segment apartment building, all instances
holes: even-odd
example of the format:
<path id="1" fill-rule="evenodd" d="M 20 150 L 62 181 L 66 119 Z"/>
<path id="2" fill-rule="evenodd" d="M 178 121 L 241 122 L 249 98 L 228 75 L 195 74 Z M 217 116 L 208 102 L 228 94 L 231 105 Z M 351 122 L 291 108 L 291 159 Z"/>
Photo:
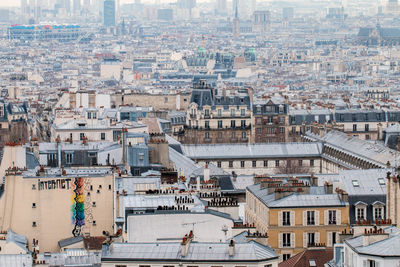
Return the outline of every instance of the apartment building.
<path id="1" fill-rule="evenodd" d="M 288 124 L 289 120 L 288 111 L 288 104 L 284 103 L 281 99 L 269 99 L 264 102 L 256 102 L 253 104 L 252 117 L 252 142 L 258 143 L 285 142 L 288 140 Z"/>
<path id="2" fill-rule="evenodd" d="M 43 168 L 24 171 L 21 167 L 6 171 L 4 187 L 4 191 L 0 198 L 0 230 L 5 231 L 10 229 L 27 237 L 29 241 L 29 249 L 43 251 L 56 252 L 60 250 L 58 242 L 63 239 L 80 236 L 102 236 L 104 231 L 113 231 L 114 183 L 113 184 L 114 175 L 109 168 L 91 168 L 60 169 L 56 168 Z"/>
<path id="3" fill-rule="evenodd" d="M 190 102 L 188 109 L 186 122 L 187 126 L 183 134 L 179 137 L 179 141 L 189 144 L 214 143 L 249 143 L 251 140 L 251 120 L 252 115 L 251 102 L 251 94 L 248 89 L 218 89 L 212 88 L 203 81 L 194 85 Z"/>
<path id="4" fill-rule="evenodd" d="M 246 222 L 254 224 L 258 231 L 265 233 L 269 236 L 269 244 L 281 256 L 281 260 L 285 260 L 298 253 L 308 248 L 318 246 L 325 246 L 330 247 L 339 242 L 339 234 L 344 230 L 349 228 L 349 210 L 348 197 L 346 193 L 337 194 L 333 192 L 333 187 L 330 183 L 322 187 L 313 186 L 318 183 L 312 179 L 313 187 L 308 182 L 293 178 L 289 178 L 285 183 L 280 179 L 274 179 L 268 178 L 260 183 L 247 187 L 246 192 L 246 206 L 245 210 Z"/>

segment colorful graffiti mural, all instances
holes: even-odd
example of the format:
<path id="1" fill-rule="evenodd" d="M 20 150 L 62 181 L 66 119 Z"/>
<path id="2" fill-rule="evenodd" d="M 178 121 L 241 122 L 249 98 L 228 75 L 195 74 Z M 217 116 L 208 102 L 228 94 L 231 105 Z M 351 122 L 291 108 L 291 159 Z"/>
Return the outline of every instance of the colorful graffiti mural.
<path id="1" fill-rule="evenodd" d="M 82 228 L 85 224 L 85 206 L 84 185 L 84 178 L 75 178 L 73 184 L 73 191 L 74 193 L 72 209 L 72 219 L 74 226 L 74 228 L 72 232 L 73 236 L 78 236 L 81 234 Z"/>

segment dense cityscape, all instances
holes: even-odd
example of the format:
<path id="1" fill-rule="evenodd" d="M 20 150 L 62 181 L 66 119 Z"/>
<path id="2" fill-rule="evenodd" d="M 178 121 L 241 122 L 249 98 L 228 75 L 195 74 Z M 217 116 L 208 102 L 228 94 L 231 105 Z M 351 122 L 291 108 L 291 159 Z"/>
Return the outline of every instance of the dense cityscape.
<path id="1" fill-rule="evenodd" d="M 289 1 L 229 0 L 4 0 L 0 5 L 0 28 L 0 267 L 282 267 L 400 267 L 400 0 L 293 0 Z"/>

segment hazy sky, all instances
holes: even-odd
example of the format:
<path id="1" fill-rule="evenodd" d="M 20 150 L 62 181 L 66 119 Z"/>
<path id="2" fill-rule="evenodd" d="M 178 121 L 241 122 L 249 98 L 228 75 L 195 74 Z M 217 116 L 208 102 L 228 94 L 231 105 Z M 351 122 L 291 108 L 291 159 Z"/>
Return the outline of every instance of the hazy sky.
<path id="1" fill-rule="evenodd" d="M 15 7 L 20 5 L 20 0 L 0 0 L 0 6 Z M 120 3 L 132 3 L 135 1 L 133 0 L 120 0 Z M 142 2 L 155 2 L 155 0 L 142 0 Z M 161 0 L 158 2 L 170 2 L 173 0 Z M 54 0 L 49 0 L 52 1 Z M 204 1 L 199 1 L 202 2 Z"/>

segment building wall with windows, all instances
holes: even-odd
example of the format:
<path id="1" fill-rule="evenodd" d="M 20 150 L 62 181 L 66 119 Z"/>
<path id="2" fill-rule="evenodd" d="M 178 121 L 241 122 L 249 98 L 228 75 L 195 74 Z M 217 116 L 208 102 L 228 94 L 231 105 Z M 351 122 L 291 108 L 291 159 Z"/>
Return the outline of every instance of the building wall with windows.
<path id="1" fill-rule="evenodd" d="M 288 139 L 288 125 L 289 121 L 288 110 L 288 104 L 280 102 L 273 102 L 273 100 L 270 100 L 265 103 L 254 103 L 253 107 L 252 126 L 252 137 L 253 135 L 252 141 L 256 143 L 271 142 L 286 142 Z"/>
<path id="2" fill-rule="evenodd" d="M 251 142 L 251 129 L 252 121 L 251 98 L 247 89 L 221 89 L 222 91 L 210 87 L 206 84 L 201 82 L 199 84 L 195 84 L 187 111 L 186 128 L 183 135 L 178 138 L 180 142 L 188 144 L 217 143 L 247 143 Z"/>
<path id="3" fill-rule="evenodd" d="M 344 229 L 349 230 L 349 205 L 345 201 L 342 205 L 330 206 L 321 201 L 317 201 L 318 205 L 312 206 L 303 205 L 299 202 L 298 207 L 269 207 L 260 199 L 260 195 L 254 194 L 253 190 L 248 188 L 246 191 L 246 200 L 245 217 L 247 223 L 254 223 L 258 231 L 262 233 L 267 233 L 269 237 L 268 242 L 271 247 L 281 256 L 281 260 L 285 260 L 289 257 L 301 252 L 309 247 L 317 246 L 319 242 L 329 247 L 333 247 L 334 244 L 339 242 L 339 235 Z M 273 198 L 271 195 L 265 194 L 264 199 Z M 318 200 L 318 195 L 314 195 L 315 199 Z"/>

